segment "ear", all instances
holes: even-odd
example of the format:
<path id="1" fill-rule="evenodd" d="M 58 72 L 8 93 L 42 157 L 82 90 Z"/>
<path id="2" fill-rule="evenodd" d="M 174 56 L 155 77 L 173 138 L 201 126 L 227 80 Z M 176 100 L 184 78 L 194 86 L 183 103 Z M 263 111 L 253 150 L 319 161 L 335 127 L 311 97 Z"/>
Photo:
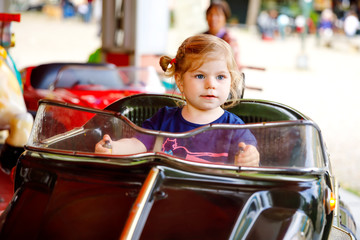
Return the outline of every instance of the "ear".
<path id="1" fill-rule="evenodd" d="M 183 90 L 183 82 L 181 80 L 180 74 L 176 73 L 178 74 L 174 74 L 176 75 L 174 76 L 176 84 L 182 94 Z"/>

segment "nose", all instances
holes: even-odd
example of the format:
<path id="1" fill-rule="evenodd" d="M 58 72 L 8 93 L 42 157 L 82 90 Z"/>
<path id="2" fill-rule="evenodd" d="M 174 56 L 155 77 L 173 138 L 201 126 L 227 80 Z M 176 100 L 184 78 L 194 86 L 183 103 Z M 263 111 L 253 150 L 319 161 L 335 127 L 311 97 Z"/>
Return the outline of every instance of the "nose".
<path id="1" fill-rule="evenodd" d="M 217 22 L 218 20 L 218 16 L 214 14 L 209 14 L 208 17 L 211 21 L 213 21 Z"/>
<path id="2" fill-rule="evenodd" d="M 207 19 L 208 24 L 209 24 L 214 27 L 215 26 L 218 24 L 219 20 L 218 16 L 213 14 L 209 14 L 209 15 Z"/>
<path id="3" fill-rule="evenodd" d="M 211 78 L 207 78 L 205 82 L 205 89 L 215 89 L 216 85 L 216 80 L 214 78 L 210 77 Z"/>

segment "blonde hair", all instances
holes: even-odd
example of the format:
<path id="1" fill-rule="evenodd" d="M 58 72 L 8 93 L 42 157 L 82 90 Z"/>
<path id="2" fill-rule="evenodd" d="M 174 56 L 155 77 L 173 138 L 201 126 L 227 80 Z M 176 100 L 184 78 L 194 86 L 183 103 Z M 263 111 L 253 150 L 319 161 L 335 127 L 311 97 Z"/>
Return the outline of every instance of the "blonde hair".
<path id="1" fill-rule="evenodd" d="M 160 65 L 167 77 L 173 77 L 177 74 L 180 78 L 181 82 L 184 73 L 190 70 L 196 70 L 207 60 L 209 55 L 218 54 L 225 56 L 227 62 L 227 66 L 231 76 L 231 84 L 229 97 L 226 103 L 221 107 L 227 108 L 231 107 L 237 103 L 243 91 L 243 78 L 233 55 L 232 49 L 228 43 L 220 38 L 209 34 L 200 34 L 189 37 L 185 40 L 178 49 L 175 59 L 173 59 L 168 56 L 162 56 L 160 59 Z"/>

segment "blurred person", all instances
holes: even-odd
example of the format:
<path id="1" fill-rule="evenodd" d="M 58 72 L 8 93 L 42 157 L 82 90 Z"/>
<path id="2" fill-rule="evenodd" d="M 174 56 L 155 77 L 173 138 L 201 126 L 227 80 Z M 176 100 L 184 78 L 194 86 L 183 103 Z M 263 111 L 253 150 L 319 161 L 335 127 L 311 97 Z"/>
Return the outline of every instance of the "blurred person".
<path id="1" fill-rule="evenodd" d="M 267 11 L 261 11 L 257 18 L 257 25 L 262 38 L 265 34 L 267 27 L 267 26 L 269 19 L 269 15 Z"/>
<path id="2" fill-rule="evenodd" d="M 92 17 L 93 7 L 93 0 L 89 0 L 85 2 L 78 5 L 78 11 L 82 17 L 83 21 L 87 23 L 91 21 Z"/>
<path id="3" fill-rule="evenodd" d="M 231 15 L 231 11 L 229 6 L 227 2 L 222 0 L 213 1 L 207 9 L 206 12 L 206 18 L 208 25 L 208 30 L 203 33 L 214 35 L 226 41 L 231 47 L 236 61 L 239 69 L 243 68 L 240 62 L 240 51 L 238 43 L 235 37 L 234 38 L 226 27 L 226 24 Z"/>
<path id="4" fill-rule="evenodd" d="M 285 39 L 285 38 L 287 31 L 288 26 L 289 28 L 290 23 L 290 19 L 287 15 L 282 13 L 283 14 L 279 14 L 279 16 L 277 18 L 277 23 L 279 32 L 281 39 Z"/>
<path id="5" fill-rule="evenodd" d="M 273 40 L 275 37 L 277 30 L 278 26 L 277 22 L 278 14 L 277 10 L 273 9 L 272 9 L 268 11 L 262 11 L 259 15 L 257 19 L 257 23 L 259 27 L 262 39 L 265 40 Z"/>
<path id="6" fill-rule="evenodd" d="M 325 46 L 330 47 L 331 47 L 332 43 L 333 31 L 335 19 L 335 16 L 332 10 L 330 9 L 324 9 L 321 13 L 320 20 L 318 28 L 319 33 L 320 37 L 324 42 Z"/>
<path id="7" fill-rule="evenodd" d="M 303 15 L 300 15 L 296 16 L 295 20 L 296 32 L 301 34 L 302 33 L 305 31 L 306 20 L 304 16 Z"/>
<path id="8" fill-rule="evenodd" d="M 84 21 L 86 22 L 90 22 L 92 18 L 93 10 L 93 0 L 88 0 L 87 3 L 87 10 L 84 16 Z"/>
<path id="9" fill-rule="evenodd" d="M 357 31 L 358 30 L 360 26 L 358 17 L 355 11 L 351 10 L 350 10 L 345 18 L 344 23 L 344 31 L 347 37 L 351 38 L 355 36 Z"/>
<path id="10" fill-rule="evenodd" d="M 76 13 L 74 4 L 69 0 L 61 0 L 61 4 L 63 12 L 63 17 L 66 18 L 74 17 Z"/>

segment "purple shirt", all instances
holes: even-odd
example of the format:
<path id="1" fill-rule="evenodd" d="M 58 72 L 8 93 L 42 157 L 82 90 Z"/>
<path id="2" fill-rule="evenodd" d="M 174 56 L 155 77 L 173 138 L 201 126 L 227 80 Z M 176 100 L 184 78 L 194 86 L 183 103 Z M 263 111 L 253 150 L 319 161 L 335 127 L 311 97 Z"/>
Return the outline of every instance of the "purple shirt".
<path id="1" fill-rule="evenodd" d="M 199 161 L 203 161 L 203 160 L 212 162 L 233 163 L 235 154 L 238 150 L 238 143 L 242 142 L 256 146 L 257 144 L 256 140 L 252 133 L 247 129 L 217 129 L 199 133 L 192 137 L 182 138 L 165 138 L 162 145 L 161 151 L 163 152 L 190 160 Z M 182 108 L 176 107 L 163 107 L 152 117 L 144 121 L 143 127 L 149 129 L 175 133 L 186 132 L 205 125 L 192 123 L 184 119 L 181 113 Z M 224 110 L 224 114 L 210 124 L 220 123 L 223 124 L 245 124 L 237 115 Z M 154 137 L 149 137 L 141 136 L 140 140 L 144 143 L 148 150 L 152 150 L 154 143 Z"/>

